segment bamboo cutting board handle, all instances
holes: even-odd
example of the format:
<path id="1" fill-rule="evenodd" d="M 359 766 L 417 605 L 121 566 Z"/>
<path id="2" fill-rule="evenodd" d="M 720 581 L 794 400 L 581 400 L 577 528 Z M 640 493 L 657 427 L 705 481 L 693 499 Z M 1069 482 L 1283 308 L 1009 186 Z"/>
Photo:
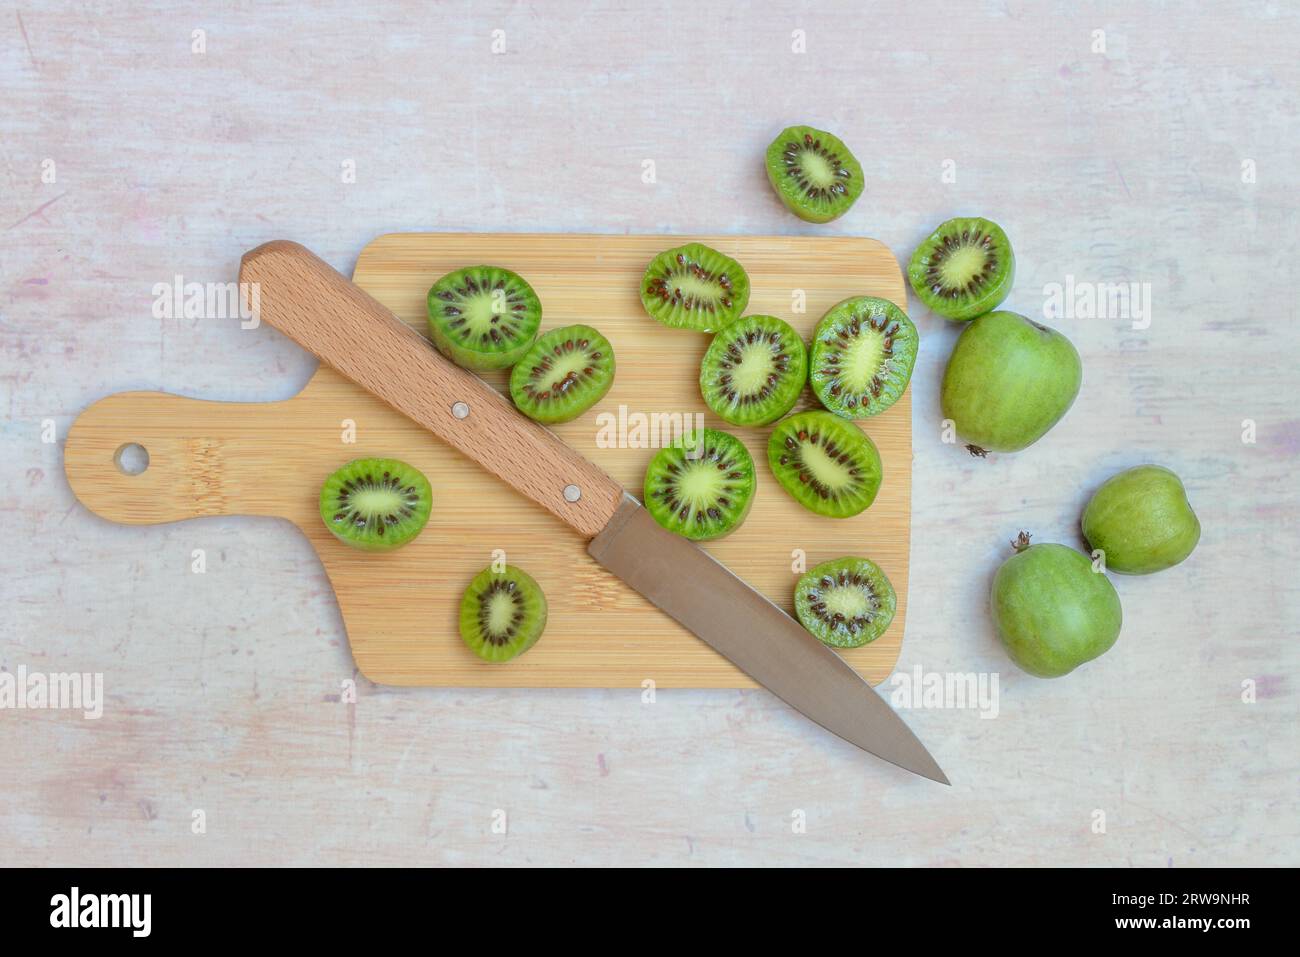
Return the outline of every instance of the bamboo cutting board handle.
<path id="1" fill-rule="evenodd" d="M 477 377 L 446 360 L 421 336 L 368 294 L 298 243 L 280 240 L 261 245 L 242 256 L 240 271 L 241 289 L 256 283 L 260 317 L 354 382 L 445 441 L 588 538 L 594 537 L 614 514 L 624 492 L 620 485 L 542 426 L 520 414 L 507 399 Z"/>
<path id="2" fill-rule="evenodd" d="M 295 402 L 249 403 L 206 401 L 157 392 L 126 392 L 105 397 L 84 410 L 71 426 L 64 448 L 65 475 L 79 500 L 102 518 L 125 524 L 137 525 L 173 522 L 196 517 L 241 514 L 287 516 L 281 482 L 274 480 L 271 463 L 289 447 L 298 453 L 303 440 L 285 425 L 296 420 L 291 410 Z M 127 474 L 120 458 L 124 448 L 138 445 L 147 457 L 147 466 L 137 474 Z M 330 469 L 322 465 L 321 482 Z"/>

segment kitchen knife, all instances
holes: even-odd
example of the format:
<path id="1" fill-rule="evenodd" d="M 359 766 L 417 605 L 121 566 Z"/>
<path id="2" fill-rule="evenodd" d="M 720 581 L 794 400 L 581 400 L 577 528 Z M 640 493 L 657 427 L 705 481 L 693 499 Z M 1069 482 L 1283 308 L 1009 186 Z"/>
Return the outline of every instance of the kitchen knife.
<path id="1" fill-rule="evenodd" d="M 239 278 L 246 297 L 255 286 L 258 316 L 341 373 L 511 485 L 587 538 L 590 556 L 786 702 L 840 737 L 898 766 L 947 785 L 947 777 L 905 723 L 853 669 L 794 620 L 693 543 L 661 528 L 618 483 L 542 426 L 517 412 L 507 399 L 477 377 L 446 360 L 420 334 L 306 248 L 290 241 L 271 241 L 243 255 Z"/>

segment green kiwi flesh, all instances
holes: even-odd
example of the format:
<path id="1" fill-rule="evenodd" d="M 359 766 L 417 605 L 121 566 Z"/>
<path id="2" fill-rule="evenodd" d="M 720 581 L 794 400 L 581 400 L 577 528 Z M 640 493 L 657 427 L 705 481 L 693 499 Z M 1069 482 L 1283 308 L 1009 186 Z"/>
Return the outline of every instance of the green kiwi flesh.
<path id="1" fill-rule="evenodd" d="M 794 126 L 783 130 L 766 150 L 765 165 L 770 182 L 785 206 L 796 215 L 807 221 L 821 223 L 832 221 L 847 212 L 863 192 L 864 180 L 862 168 L 847 146 L 832 134 L 806 126 Z"/>
<path id="2" fill-rule="evenodd" d="M 910 380 L 916 358 L 919 338 L 915 326 L 901 309 L 886 299 L 862 296 L 845 300 L 829 310 L 819 322 L 813 334 L 809 377 L 814 393 L 827 409 L 846 418 L 863 418 L 883 412 L 902 396 Z"/>
<path id="3" fill-rule="evenodd" d="M 531 576 L 518 567 L 505 565 L 502 571 L 496 571 L 490 566 L 475 576 L 465 592 L 460 606 L 459 631 L 466 645 L 483 660 L 496 663 L 508 661 L 522 654 L 534 645 L 543 633 L 547 619 L 547 603 L 541 588 Z"/>
<path id="4" fill-rule="evenodd" d="M 513 368 L 510 379 L 510 393 L 517 408 L 536 421 L 550 424 L 570 421 L 585 412 L 608 392 L 614 382 L 615 362 L 612 345 L 593 327 L 579 324 L 553 330 L 543 334 Z"/>
<path id="5" fill-rule="evenodd" d="M 743 442 L 727 433 L 711 429 L 704 429 L 683 436 L 670 446 L 661 449 L 650 462 L 644 481 L 644 505 L 655 521 L 668 530 L 697 541 L 718 538 L 731 532 L 743 522 L 752 504 L 756 478 L 753 460 Z"/>
<path id="6" fill-rule="evenodd" d="M 641 300 L 649 315 L 667 326 L 705 332 L 716 332 L 741 316 L 749 300 L 750 288 L 748 276 L 738 262 L 713 249 L 700 243 L 692 243 L 659 253 L 648 265 L 641 283 Z"/>
<path id="7" fill-rule="evenodd" d="M 979 217 L 951 219 L 941 224 L 914 252 L 908 267 L 908 277 L 917 297 L 931 310 L 946 318 L 963 321 L 976 318 L 995 309 L 1010 293 L 1014 279 L 1015 264 L 1012 247 L 1004 231 L 995 223 Z"/>
<path id="8" fill-rule="evenodd" d="M 378 458 L 363 458 L 349 462 L 326 479 L 320 492 L 319 505 L 322 521 L 335 537 L 349 545 L 366 550 L 391 550 L 409 542 L 425 527 L 431 511 L 431 487 L 425 476 L 411 465 L 394 459 Z"/>
<path id="9" fill-rule="evenodd" d="M 464 268 L 443 276 L 428 290 L 427 301 L 430 334 L 437 348 L 457 365 L 479 371 L 506 368 L 518 361 L 531 347 L 539 329 L 542 313 L 540 301 L 531 286 L 516 273 L 499 267 L 483 265 Z"/>
<path id="10" fill-rule="evenodd" d="M 886 575 L 876 564 L 865 558 L 846 557 L 818 565 L 800 578 L 795 588 L 795 608 L 798 619 L 815 638 L 832 647 L 849 648 L 862 646 L 880 637 L 892 622 L 896 609 L 896 594 Z"/>
<path id="11" fill-rule="evenodd" d="M 836 518 L 846 518 L 860 513 L 870 506 L 879 490 L 883 474 L 880 456 L 872 440 L 852 422 L 828 412 L 807 410 L 778 422 L 769 439 L 768 450 L 769 465 L 776 479 L 794 499 L 816 514 Z"/>
<path id="12" fill-rule="evenodd" d="M 714 413 L 730 424 L 744 426 L 766 425 L 781 417 L 795 404 L 807 380 L 807 358 L 803 341 L 791 326 L 775 316 L 754 315 L 737 320 L 716 334 L 701 363 L 700 388 L 705 402 Z"/>

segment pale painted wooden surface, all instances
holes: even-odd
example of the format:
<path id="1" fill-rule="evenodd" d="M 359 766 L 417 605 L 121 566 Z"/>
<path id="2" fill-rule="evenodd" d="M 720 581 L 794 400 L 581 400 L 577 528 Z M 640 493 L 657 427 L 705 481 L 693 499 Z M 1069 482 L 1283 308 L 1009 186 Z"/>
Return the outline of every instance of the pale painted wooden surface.
<path id="1" fill-rule="evenodd" d="M 307 13 L 7 3 L 0 7 L 0 407 L 0 507 L 7 546 L 0 555 L 0 668 L 104 672 L 108 702 L 98 723 L 67 712 L 0 712 L 0 834 L 4 863 L 677 863 L 1132 864 L 1297 863 L 1299 587 L 1296 582 L 1300 429 L 1295 296 L 1299 13 L 1286 5 L 961 4 L 926 13 L 913 4 L 834 4 L 753 11 L 669 2 L 648 19 L 639 4 L 334 5 Z M 911 608 L 899 669 L 1000 672 L 1000 712 L 913 710 L 907 716 L 955 782 L 949 790 L 903 775 L 827 738 L 762 691 L 666 691 L 646 705 L 637 691 L 396 690 L 359 683 L 356 706 L 336 700 L 353 671 L 325 576 L 305 540 L 284 521 L 214 518 L 157 528 L 111 526 L 76 506 L 62 478 L 61 445 L 40 442 L 42 419 L 64 430 L 79 410 L 103 394 L 137 387 L 231 400 L 280 400 L 300 390 L 314 362 L 274 332 L 223 321 L 152 318 L 154 283 L 233 280 L 241 251 L 277 236 L 305 241 L 345 272 L 373 236 L 398 229 L 875 235 L 903 256 L 936 222 L 954 213 L 988 213 L 1010 232 L 1020 268 L 1010 306 L 1034 315 L 1050 282 L 1150 282 L 1154 320 L 1142 331 L 1125 319 L 1060 319 L 1085 360 L 1084 393 L 1062 425 L 1026 454 L 978 461 L 941 442 L 936 383 L 956 331 L 911 303 L 924 342 L 914 381 L 914 494 Z M 984 612 L 987 583 L 1017 529 L 1072 543 L 1082 502 L 1112 470 L 1151 459 L 1183 475 L 1206 532 L 1187 565 L 1146 579 L 1118 579 L 1126 625 L 1116 649 L 1079 673 L 1051 683 L 1019 675 L 999 651 Z M 848 217 L 823 228 L 794 221 L 769 191 L 759 159 L 777 129 L 802 120 L 839 131 L 869 171 L 868 191 Z M 207 574 L 190 573 L 196 548 L 207 550 Z M 193 810 L 206 811 L 207 834 L 191 834 Z M 191 53 L 193 30 L 206 29 L 206 54 Z M 805 30 L 807 53 L 790 52 L 794 29 Z M 492 833 L 494 810 L 507 812 L 508 833 Z M 1255 680 L 1256 703 L 1241 703 L 1243 680 Z M 1258 442 L 1242 444 L 1244 419 L 1256 423 Z"/>

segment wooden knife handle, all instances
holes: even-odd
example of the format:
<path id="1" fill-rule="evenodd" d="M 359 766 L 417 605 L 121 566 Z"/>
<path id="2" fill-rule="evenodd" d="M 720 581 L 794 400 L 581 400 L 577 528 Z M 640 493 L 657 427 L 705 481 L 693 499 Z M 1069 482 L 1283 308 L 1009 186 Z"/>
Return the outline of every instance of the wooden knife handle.
<path id="1" fill-rule="evenodd" d="M 619 484 L 545 428 L 522 415 L 501 394 L 477 377 L 447 361 L 424 337 L 302 245 L 288 241 L 271 241 L 244 254 L 240 269 L 241 289 L 256 289 L 257 315 L 336 370 L 424 427 L 589 538 L 601 531 L 617 508 L 624 491 Z"/>

